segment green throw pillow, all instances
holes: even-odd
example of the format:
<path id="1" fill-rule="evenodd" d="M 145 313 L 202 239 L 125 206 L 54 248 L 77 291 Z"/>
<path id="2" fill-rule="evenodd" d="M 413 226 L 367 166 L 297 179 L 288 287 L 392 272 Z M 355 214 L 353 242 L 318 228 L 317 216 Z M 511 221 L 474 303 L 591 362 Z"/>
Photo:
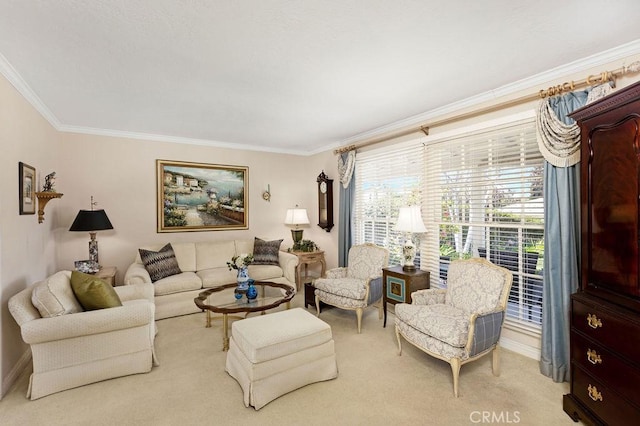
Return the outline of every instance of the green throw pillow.
<path id="1" fill-rule="evenodd" d="M 100 279 L 92 275 L 83 273 L 76 271 L 72 271 L 71 276 L 71 287 L 77 299 L 85 310 L 94 310 L 122 306 L 121 300 L 111 285 Z"/>

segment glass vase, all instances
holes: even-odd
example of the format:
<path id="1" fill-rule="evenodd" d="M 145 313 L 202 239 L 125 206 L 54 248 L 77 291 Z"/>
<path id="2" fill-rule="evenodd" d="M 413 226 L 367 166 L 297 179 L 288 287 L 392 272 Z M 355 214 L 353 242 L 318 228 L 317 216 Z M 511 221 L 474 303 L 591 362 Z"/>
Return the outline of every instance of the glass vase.
<path id="1" fill-rule="evenodd" d="M 258 291 L 254 285 L 254 280 L 250 279 L 248 283 L 248 287 L 246 292 L 246 296 L 249 301 L 256 299 L 258 295 Z"/>

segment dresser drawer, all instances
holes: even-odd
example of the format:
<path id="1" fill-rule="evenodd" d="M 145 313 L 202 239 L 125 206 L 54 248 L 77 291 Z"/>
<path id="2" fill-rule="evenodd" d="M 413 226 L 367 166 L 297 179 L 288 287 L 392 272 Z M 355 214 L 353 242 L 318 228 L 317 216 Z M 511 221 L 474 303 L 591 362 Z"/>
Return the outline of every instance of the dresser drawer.
<path id="1" fill-rule="evenodd" d="M 640 382 L 640 366 L 629 364 L 601 345 L 589 339 L 577 332 L 571 332 L 571 350 L 572 362 L 589 374 L 636 404 L 640 407 L 640 392 L 638 387 Z"/>
<path id="2" fill-rule="evenodd" d="M 615 392 L 598 380 L 588 374 L 575 364 L 573 364 L 572 369 L 573 376 L 572 389 L 572 393 L 578 400 L 607 424 L 623 426 L 628 425 L 632 425 L 636 426 L 640 417 L 640 411 L 632 405 L 625 401 Z"/>
<path id="3" fill-rule="evenodd" d="M 598 342 L 603 346 L 608 348 L 611 352 L 619 354 L 623 357 L 637 364 L 640 363 L 640 323 L 629 316 L 618 315 L 615 311 L 604 304 L 596 305 L 582 302 L 575 297 L 572 300 L 571 324 L 573 328 L 579 331 L 592 340 Z M 623 309 L 617 306 L 617 310 Z"/>

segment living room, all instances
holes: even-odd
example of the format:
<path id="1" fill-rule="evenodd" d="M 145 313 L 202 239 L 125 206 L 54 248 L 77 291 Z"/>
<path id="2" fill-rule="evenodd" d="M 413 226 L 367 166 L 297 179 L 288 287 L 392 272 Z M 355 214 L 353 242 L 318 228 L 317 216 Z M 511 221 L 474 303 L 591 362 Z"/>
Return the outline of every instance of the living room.
<path id="1" fill-rule="evenodd" d="M 30 366 L 28 347 L 22 340 L 20 330 L 7 308 L 9 298 L 30 285 L 60 270 L 73 270 L 74 261 L 87 258 L 88 233 L 68 231 L 79 209 L 89 209 L 92 197 L 108 214 L 114 230 L 99 231 L 100 264 L 118 268 L 116 281 L 121 282 L 139 247 L 151 244 L 259 237 L 268 240 L 284 238 L 282 249 L 292 246 L 290 228 L 284 222 L 286 210 L 297 205 L 307 209 L 311 224 L 304 229 L 304 238 L 312 240 L 324 251 L 328 269 L 338 266 L 338 229 L 327 232 L 317 226 L 317 176 L 323 170 L 334 182 L 334 218 L 339 214 L 337 157 L 332 150 L 344 145 L 357 144 L 378 138 L 365 135 L 374 128 L 363 129 L 357 141 L 352 133 L 323 146 L 311 147 L 305 152 L 245 144 L 207 143 L 203 140 L 162 134 L 154 131 L 118 131 L 111 129 L 88 131 L 88 126 L 77 126 L 51 113 L 55 106 L 45 105 L 8 58 L 0 57 L 0 100 L 0 145 L 2 149 L 0 188 L 5 196 L 0 204 L 0 332 L 0 395 L 5 396 Z M 218 232 L 191 232 L 157 233 L 157 186 L 156 163 L 158 159 L 248 167 L 248 205 L 249 229 Z M 439 115 L 431 114 L 425 122 L 456 115 L 467 110 L 479 110 L 570 81 L 622 67 L 640 59 L 640 45 L 636 39 L 630 43 L 618 43 L 614 40 L 607 48 L 548 69 L 536 70 L 511 81 L 509 85 L 460 101 L 454 105 L 439 104 Z M 37 215 L 18 215 L 18 162 L 26 163 L 36 168 L 36 183 L 41 187 L 45 175 L 56 172 L 55 190 L 64 195 L 47 203 L 43 223 L 38 223 Z M 531 110 L 537 105 L 537 99 L 429 129 L 432 137 L 456 129 Z M 514 342 L 511 349 L 529 355 L 539 348 L 539 339 L 507 331 L 504 336 Z M 382 327 L 374 311 L 365 318 L 364 335 L 368 329 Z M 618 77 L 616 90 L 638 81 L 638 74 Z M 364 152 L 403 142 L 401 138 L 360 148 Z M 447 371 L 443 367 L 443 393 L 450 393 Z M 482 401 L 475 400 L 477 410 L 483 411 Z M 272 194 L 268 201 L 261 195 L 267 190 Z M 181 331 L 190 325 L 181 323 L 176 329 Z M 347 316 L 345 320 L 352 326 L 353 317 Z M 393 342 L 386 342 L 394 353 Z"/>

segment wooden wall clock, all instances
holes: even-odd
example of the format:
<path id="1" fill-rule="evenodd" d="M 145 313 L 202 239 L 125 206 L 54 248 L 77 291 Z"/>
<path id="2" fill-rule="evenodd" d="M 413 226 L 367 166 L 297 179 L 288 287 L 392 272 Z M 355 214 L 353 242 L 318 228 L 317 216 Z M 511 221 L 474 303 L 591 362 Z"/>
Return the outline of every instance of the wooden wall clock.
<path id="1" fill-rule="evenodd" d="M 319 201 L 318 206 L 319 219 L 318 226 L 329 232 L 334 225 L 333 218 L 333 179 L 329 179 L 325 174 L 323 170 L 317 179 L 318 187 L 318 197 Z"/>

